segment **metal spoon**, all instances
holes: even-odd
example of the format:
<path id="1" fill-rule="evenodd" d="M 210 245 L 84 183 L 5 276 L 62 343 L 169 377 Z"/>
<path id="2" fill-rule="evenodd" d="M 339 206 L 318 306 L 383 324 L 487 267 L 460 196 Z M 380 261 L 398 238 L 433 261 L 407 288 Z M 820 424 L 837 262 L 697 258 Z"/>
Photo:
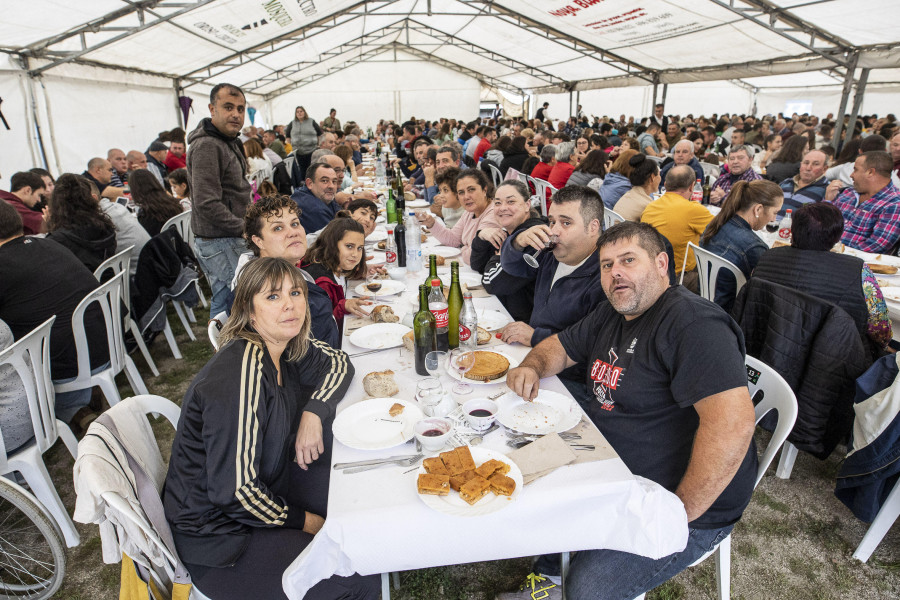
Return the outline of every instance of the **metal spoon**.
<path id="1" fill-rule="evenodd" d="M 495 422 L 492 426 L 485 431 L 473 436 L 469 440 L 469 444 L 473 446 L 481 444 L 483 440 L 483 437 L 499 428 L 499 424 Z"/>

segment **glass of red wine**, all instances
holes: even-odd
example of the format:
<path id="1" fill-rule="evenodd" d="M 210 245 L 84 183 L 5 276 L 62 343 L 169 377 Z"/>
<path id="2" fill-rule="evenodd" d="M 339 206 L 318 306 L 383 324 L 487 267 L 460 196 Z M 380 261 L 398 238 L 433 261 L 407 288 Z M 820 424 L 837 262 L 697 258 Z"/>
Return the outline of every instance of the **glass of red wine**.
<path id="1" fill-rule="evenodd" d="M 367 275 L 366 282 L 366 289 L 373 293 L 373 301 L 377 301 L 377 292 L 382 288 L 382 284 L 380 275 L 376 272 L 372 272 Z"/>
<path id="2" fill-rule="evenodd" d="M 768 222 L 765 226 L 766 231 L 770 233 L 774 233 L 778 231 L 779 223 L 776 219 L 772 221 Z"/>
<path id="3" fill-rule="evenodd" d="M 525 263 L 534 268 L 538 268 L 539 264 L 537 259 L 544 250 L 549 250 L 551 251 L 555 248 L 559 241 L 559 235 L 550 235 L 548 240 L 544 245 L 543 249 L 539 250 L 532 255 L 526 254 L 524 256 Z"/>

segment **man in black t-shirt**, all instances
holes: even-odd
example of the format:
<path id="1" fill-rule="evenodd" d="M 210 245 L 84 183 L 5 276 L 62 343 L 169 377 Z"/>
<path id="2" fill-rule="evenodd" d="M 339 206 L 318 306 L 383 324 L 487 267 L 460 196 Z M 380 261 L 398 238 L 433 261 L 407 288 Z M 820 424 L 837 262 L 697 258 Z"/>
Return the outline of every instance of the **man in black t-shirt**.
<path id="1" fill-rule="evenodd" d="M 580 551 L 574 558 L 566 585 L 568 598 L 630 599 L 665 582 L 712 549 L 729 534 L 750 500 L 758 465 L 752 436 L 755 426 L 754 411 L 747 385 L 742 334 L 731 319 L 721 308 L 670 282 L 664 238 L 648 224 L 626 222 L 608 229 L 598 240 L 600 276 L 609 303 L 603 303 L 577 323 L 538 344 L 507 378 L 509 387 L 528 401 L 536 397 L 540 380 L 579 363 L 587 366 L 586 382 L 593 394 L 587 408 L 588 414 L 633 473 L 657 482 L 683 501 L 690 531 L 686 550 L 657 560 L 613 550 Z M 542 557 L 535 570 L 552 576 L 552 562 Z M 551 599 L 558 588 L 547 589 Z"/>

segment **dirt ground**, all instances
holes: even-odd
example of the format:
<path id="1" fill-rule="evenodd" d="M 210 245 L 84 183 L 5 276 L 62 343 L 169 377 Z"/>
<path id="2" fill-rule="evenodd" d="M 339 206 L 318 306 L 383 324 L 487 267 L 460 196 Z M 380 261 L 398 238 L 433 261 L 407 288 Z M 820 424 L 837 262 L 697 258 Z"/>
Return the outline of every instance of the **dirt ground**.
<path id="1" fill-rule="evenodd" d="M 760 484 L 746 513 L 733 532 L 731 580 L 732 598 L 746 600 L 883 600 L 900 598 L 900 526 L 894 526 L 866 565 L 850 557 L 868 527 L 857 519 L 834 497 L 833 490 L 841 455 L 839 451 L 823 462 L 801 452 L 789 481 L 775 478 L 773 467 Z M 401 589 L 392 591 L 392 598 L 403 600 L 491 600 L 497 592 L 514 589 L 530 571 L 530 558 L 517 559 L 420 570 L 400 573 Z M 150 348 L 161 375 L 153 378 L 139 353 L 132 355 L 150 391 L 179 403 L 192 377 L 214 353 L 201 323 L 193 327 L 197 340 L 191 343 L 172 312 L 169 317 L 185 359 L 176 362 L 161 335 Z M 63 587 L 55 597 L 64 600 L 117 599 L 120 565 L 102 565 L 98 528 L 93 525 L 78 525 L 82 544 L 68 551 L 68 567 Z M 648 594 L 650 600 L 716 599 L 715 560 L 708 560 Z M 71 477 L 73 461 L 60 442 L 44 456 L 51 475 L 71 514 L 75 501 Z M 164 420 L 154 426 L 163 455 L 167 459 L 174 432 Z M 133 394 L 123 376 L 119 384 L 123 398 Z M 756 442 L 763 448 L 769 436 L 759 430 Z M 202 323 L 204 310 L 196 311 Z"/>

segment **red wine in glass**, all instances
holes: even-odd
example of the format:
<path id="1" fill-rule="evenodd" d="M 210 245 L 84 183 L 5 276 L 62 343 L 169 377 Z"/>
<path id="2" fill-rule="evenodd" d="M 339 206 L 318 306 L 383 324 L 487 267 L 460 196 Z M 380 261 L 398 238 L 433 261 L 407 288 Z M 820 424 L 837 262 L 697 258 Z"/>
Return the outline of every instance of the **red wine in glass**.
<path id="1" fill-rule="evenodd" d="M 767 223 L 765 227 L 767 232 L 771 233 L 775 233 L 778 230 L 779 224 L 776 220 L 771 222 Z"/>
<path id="2" fill-rule="evenodd" d="M 369 282 L 366 286 L 368 290 L 374 293 L 380 290 L 382 286 L 381 282 L 376 281 L 372 281 L 374 282 Z"/>

